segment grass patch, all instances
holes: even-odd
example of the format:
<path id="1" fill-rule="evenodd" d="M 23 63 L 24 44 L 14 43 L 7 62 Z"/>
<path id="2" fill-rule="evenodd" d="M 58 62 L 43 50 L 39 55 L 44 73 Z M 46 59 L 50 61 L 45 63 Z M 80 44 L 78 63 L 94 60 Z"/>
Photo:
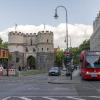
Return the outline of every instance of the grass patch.
<path id="1" fill-rule="evenodd" d="M 25 71 L 21 71 L 20 74 L 22 76 L 27 76 L 39 74 L 44 73 L 46 73 L 46 71 L 36 70 L 29 70 Z"/>

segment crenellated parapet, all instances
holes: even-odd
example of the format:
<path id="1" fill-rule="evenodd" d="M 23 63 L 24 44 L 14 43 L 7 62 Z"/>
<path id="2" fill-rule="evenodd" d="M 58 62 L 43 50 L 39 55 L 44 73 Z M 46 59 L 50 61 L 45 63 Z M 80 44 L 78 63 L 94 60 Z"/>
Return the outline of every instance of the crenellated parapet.
<path id="1" fill-rule="evenodd" d="M 36 36 L 36 33 L 28 33 L 24 34 L 26 37 L 32 37 Z"/>
<path id="2" fill-rule="evenodd" d="M 15 31 L 11 31 L 11 33 L 10 31 L 8 35 L 10 36 L 14 35 L 15 36 L 24 36 L 24 33 Z"/>
<path id="3" fill-rule="evenodd" d="M 41 35 L 48 34 L 53 35 L 53 32 L 51 31 L 40 31 L 39 30 L 38 35 L 40 35 L 43 34 Z"/>
<path id="4" fill-rule="evenodd" d="M 11 31 L 11 33 L 10 31 L 8 35 L 10 36 L 14 35 L 12 36 L 26 36 L 27 37 L 36 36 L 36 33 L 24 33 L 15 31 Z"/>

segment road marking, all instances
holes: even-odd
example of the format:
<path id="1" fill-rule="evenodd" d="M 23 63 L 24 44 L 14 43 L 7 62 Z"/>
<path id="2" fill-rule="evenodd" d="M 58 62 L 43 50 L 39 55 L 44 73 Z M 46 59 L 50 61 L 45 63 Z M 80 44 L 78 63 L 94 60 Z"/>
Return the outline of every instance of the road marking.
<path id="1" fill-rule="evenodd" d="M 50 100 L 57 100 L 59 99 L 55 99 L 50 97 L 42 97 L 42 98 Z"/>
<path id="2" fill-rule="evenodd" d="M 100 98 L 100 96 L 92 96 L 90 97 L 96 98 Z"/>
<path id="3" fill-rule="evenodd" d="M 77 100 L 85 100 L 87 99 L 82 99 L 82 97 L 95 98 L 96 98 L 100 99 L 100 96 L 8 96 L 10 97 L 6 97 L 1 100 L 7 100 L 14 97 L 15 98 L 19 98 L 23 100 L 33 100 L 29 98 L 31 97 L 36 98 L 40 97 L 48 100 L 59 100 L 54 98 L 57 97 L 59 98 L 62 97 L 69 99 L 68 98 L 70 99 Z"/>
<path id="4" fill-rule="evenodd" d="M 26 97 L 17 97 L 24 100 L 33 100 Z"/>
<path id="5" fill-rule="evenodd" d="M 68 98 L 78 100 L 85 100 L 87 99 L 83 99 L 70 96 L 66 96 L 66 98 Z"/>
<path id="6" fill-rule="evenodd" d="M 1 100 L 7 100 L 11 98 L 12 97 L 7 97 L 3 99 Z"/>

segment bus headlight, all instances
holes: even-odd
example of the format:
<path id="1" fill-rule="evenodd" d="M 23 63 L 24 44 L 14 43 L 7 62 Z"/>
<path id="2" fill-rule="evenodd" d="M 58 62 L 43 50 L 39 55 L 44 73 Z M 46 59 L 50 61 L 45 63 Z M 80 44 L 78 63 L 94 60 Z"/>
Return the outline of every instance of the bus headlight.
<path id="1" fill-rule="evenodd" d="M 89 74 L 88 70 L 86 73 L 87 74 Z"/>

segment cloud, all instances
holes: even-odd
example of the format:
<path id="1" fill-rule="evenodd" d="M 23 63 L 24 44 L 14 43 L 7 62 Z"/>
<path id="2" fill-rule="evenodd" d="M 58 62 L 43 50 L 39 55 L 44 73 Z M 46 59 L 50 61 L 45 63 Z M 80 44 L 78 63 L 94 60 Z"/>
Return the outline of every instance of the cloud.
<path id="1" fill-rule="evenodd" d="M 71 38 L 71 45 L 72 47 L 76 47 L 80 45 L 81 44 L 83 40 L 88 39 L 89 39 L 92 33 L 93 32 L 92 27 L 91 25 L 79 24 L 68 24 L 68 34 Z M 62 23 L 57 26 L 45 25 L 45 30 L 53 31 L 54 35 L 54 46 L 56 47 L 60 46 L 62 48 L 66 48 L 66 43 L 63 41 L 65 41 L 66 31 L 66 24 L 64 23 Z M 44 30 L 44 25 L 42 24 L 38 26 L 32 25 L 18 25 L 16 29 L 18 31 L 25 33 L 38 33 L 36 32 Z M 15 29 L 15 27 L 13 26 L 1 32 L 0 33 L 1 38 L 5 41 L 8 41 L 8 32 L 16 30 Z M 70 37 L 69 39 L 69 47 L 70 45 Z"/>

